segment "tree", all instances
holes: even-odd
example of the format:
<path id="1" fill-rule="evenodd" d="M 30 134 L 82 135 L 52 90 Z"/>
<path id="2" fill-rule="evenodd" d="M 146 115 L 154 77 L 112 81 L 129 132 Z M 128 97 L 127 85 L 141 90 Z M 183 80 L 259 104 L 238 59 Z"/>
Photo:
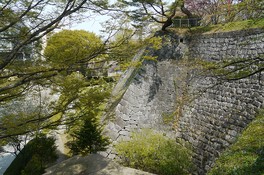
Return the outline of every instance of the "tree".
<path id="1" fill-rule="evenodd" d="M 262 0 L 253 0 L 255 1 L 247 0 L 194 0 L 185 0 L 186 7 L 195 14 L 201 17 L 202 17 L 204 25 L 211 24 L 209 23 L 214 24 L 230 22 L 238 20 L 261 18 L 263 17 L 263 10 L 264 4 L 260 1 Z"/>
<path id="2" fill-rule="evenodd" d="M 74 140 L 68 142 L 67 145 L 70 148 L 73 155 L 79 154 L 86 155 L 91 153 L 95 153 L 99 151 L 105 151 L 110 142 L 109 142 L 108 138 L 105 138 L 102 134 L 102 127 L 98 122 L 95 117 L 87 117 L 84 121 L 84 123 L 80 129 L 76 130 L 72 133 L 70 135 L 73 139 Z"/>
<path id="3" fill-rule="evenodd" d="M 104 63 L 110 50 L 123 44 L 127 37 L 121 39 L 109 45 L 110 39 L 118 30 L 117 28 L 113 29 L 108 28 L 109 37 L 104 42 L 98 37 L 91 33 L 82 31 L 72 31 L 66 30 L 62 32 L 52 35 L 52 31 L 63 25 L 63 20 L 70 15 L 73 19 L 75 14 L 79 14 L 87 10 L 94 11 L 99 11 L 99 9 L 106 9 L 107 1 L 67 1 L 67 4 L 63 1 L 35 1 L 31 3 L 28 1 L 24 0 L 22 1 L 3 1 L 0 5 L 2 14 L 0 36 L 8 42 L 11 38 L 15 38 L 20 44 L 10 47 L 8 51 L 4 54 L 0 54 L 3 65 L 0 74 L 0 103 L 4 109 L 6 105 L 23 101 L 27 97 L 33 97 L 31 91 L 38 87 L 43 90 L 55 95 L 55 99 L 45 106 L 49 109 L 47 113 L 27 114 L 27 117 L 23 117 L 19 114 L 10 116 L 9 114 L 0 118 L 0 139 L 5 139 L 33 132 L 47 128 L 56 128 L 56 126 L 67 123 L 74 123 L 81 115 L 77 116 L 84 110 L 84 105 L 88 103 L 87 109 L 91 110 L 96 109 L 102 104 L 109 95 L 110 86 L 109 79 L 101 74 L 106 68 Z M 16 54 L 20 52 L 31 44 L 34 51 L 32 59 L 22 60 L 17 59 Z M 9 19 L 14 19 L 14 23 L 19 24 L 21 23 L 28 28 L 21 36 L 14 32 L 15 24 L 8 23 Z M 42 56 L 41 41 L 44 36 L 50 37 L 46 50 Z M 18 11 L 15 7 L 16 3 L 22 3 Z M 34 128 L 31 126 L 38 126 L 38 129 Z M 84 101 L 82 106 L 79 101 Z M 76 115 L 72 115 L 74 110 Z M 1 142 L 6 144 L 6 141 Z"/>
<path id="4" fill-rule="evenodd" d="M 99 69 L 95 71 L 101 73 L 103 67 L 91 67 L 94 63 L 102 61 L 104 58 L 103 54 L 105 50 L 103 42 L 93 34 L 85 31 L 70 31 L 66 30 L 55 34 L 51 36 L 47 43 L 48 44 L 44 53 L 45 59 L 36 61 L 30 60 L 27 62 L 20 62 L 21 69 L 13 65 L 14 71 L 17 71 L 17 75 L 13 75 L 14 80 L 9 80 L 10 84 L 17 82 L 22 81 L 21 86 L 27 86 L 24 93 L 25 97 L 30 99 L 36 96 L 29 91 L 39 86 L 44 91 L 55 94 L 57 98 L 54 98 L 45 105 L 43 101 L 41 103 L 40 108 L 37 107 L 38 110 L 29 111 L 26 113 L 14 113 L 7 109 L 7 113 L 0 118 L 0 138 L 2 139 L 34 132 L 36 132 L 45 128 L 53 128 L 61 124 L 72 123 L 77 120 L 79 112 L 89 109 L 97 109 L 105 100 L 109 95 L 109 89 L 111 88 L 111 84 L 104 80 L 104 77 L 98 77 L 95 79 L 88 77 L 86 72 L 84 76 L 80 72 L 85 65 L 85 70 Z M 28 78 L 28 84 L 21 80 L 20 73 L 22 77 L 27 74 Z M 15 101 L 23 100 L 23 97 L 17 98 L 10 101 L 11 105 Z M 44 113 L 43 107 L 45 106 L 48 108 Z M 85 108 L 85 105 L 90 106 Z M 4 102 L 8 105 L 7 101 Z"/>
<path id="5" fill-rule="evenodd" d="M 79 14 L 85 11 L 82 9 L 94 11 L 99 8 L 100 10 L 99 1 L 90 1 L 86 0 L 68 1 L 67 2 L 59 0 L 44 0 L 33 1 L 29 0 L 17 0 L 13 1 L 0 1 L 0 35 L 1 41 L 5 41 L 5 43 L 9 43 L 13 41 L 18 41 L 9 48 L 7 53 L 1 56 L 0 69 L 2 72 L 0 76 L 1 82 L 0 92 L 1 96 L 0 101 L 8 100 L 20 95 L 26 89 L 29 82 L 34 82 L 35 80 L 48 78 L 42 74 L 43 70 L 32 70 L 29 66 L 35 62 L 31 60 L 27 65 L 23 65 L 16 59 L 18 54 L 26 48 L 32 45 L 36 48 L 36 46 L 40 46 L 41 39 L 55 29 L 63 25 L 63 20 L 70 15 L 73 18 L 75 14 Z M 43 71 L 53 74 L 59 70 L 48 69 Z M 3 83 L 14 77 L 19 77 L 14 81 L 7 83 Z M 36 50 L 36 53 L 32 53 L 35 57 L 39 57 L 41 55 L 38 55 L 39 50 Z M 20 64 L 20 69 L 17 69 L 17 64 Z M 100 5 L 104 4 L 100 0 Z"/>
<path id="6" fill-rule="evenodd" d="M 19 0 L 11 1 L 5 0 L 7 1 L 1 1 L 0 6 L 1 20 L 0 27 L 0 31 L 2 39 L 9 40 L 15 40 L 19 41 L 5 57 L 5 58 L 0 65 L 0 69 L 2 70 L 8 67 L 10 63 L 14 60 L 16 54 L 24 47 L 33 43 L 40 40 L 44 36 L 52 31 L 58 27 L 62 25 L 62 20 L 68 16 L 78 12 L 84 8 L 90 10 L 94 11 L 100 7 L 98 1 L 79 0 L 75 1 L 66 1 L 57 0 L 53 1 L 49 0 L 39 0 L 35 1 L 27 0 Z M 16 27 L 20 25 L 23 24 L 25 30 L 21 30 L 21 32 L 15 34 L 11 31 L 17 30 Z M 11 34 L 8 37 L 7 33 Z"/>
<path id="7" fill-rule="evenodd" d="M 170 4 L 168 4 L 164 1 L 160 0 L 142 0 L 128 1 L 122 0 L 121 2 L 125 4 L 129 7 L 133 6 L 132 7 L 136 8 L 136 10 L 130 11 L 126 11 L 127 14 L 135 21 L 141 25 L 147 25 L 144 23 L 149 22 L 155 22 L 163 24 L 162 29 L 162 30 L 166 30 L 166 28 L 172 24 L 172 19 L 175 15 L 177 7 L 180 7 L 182 12 L 186 14 L 188 17 L 192 17 L 192 15 L 189 10 L 186 9 L 184 5 L 184 0 L 176 0 Z"/>
<path id="8" fill-rule="evenodd" d="M 222 0 L 212 0 L 214 1 L 206 0 L 195 0 L 197 1 L 191 0 L 185 0 L 186 6 L 187 8 L 195 14 L 203 18 L 205 25 L 206 25 L 209 23 L 217 24 L 219 20 L 220 7 L 221 5 Z"/>
<path id="9" fill-rule="evenodd" d="M 132 65 L 130 64 L 133 58 L 139 50 L 141 48 L 145 45 L 143 44 L 148 44 L 140 37 L 142 36 L 137 36 L 140 38 L 138 39 L 134 37 L 137 37 L 135 33 L 132 29 L 128 28 L 125 28 L 116 35 L 113 41 L 113 44 L 123 41 L 126 41 L 118 47 L 116 47 L 112 49 L 108 53 L 109 59 L 114 61 L 114 62 L 118 64 L 118 68 L 117 66 L 116 69 L 125 70 L 130 66 Z M 124 38 L 128 38 L 126 39 L 124 40 Z"/>
<path id="10" fill-rule="evenodd" d="M 245 20 L 252 19 L 254 20 L 259 18 L 260 19 L 264 17 L 264 5 L 263 1 L 259 0 L 253 0 L 255 1 L 249 0 L 240 0 L 240 1 L 234 4 L 230 7 L 230 11 L 228 17 L 228 21 Z"/>
<path id="11" fill-rule="evenodd" d="M 72 30 L 64 30 L 51 36 L 47 43 L 47 47 L 45 49 L 44 55 L 47 60 L 52 68 L 69 72 L 80 71 L 84 76 L 88 76 L 86 72 L 89 68 L 90 72 L 92 68 L 97 69 L 96 63 L 102 63 L 103 66 L 106 60 L 104 54 L 106 50 L 105 46 L 101 39 L 94 34 L 86 31 L 80 30 L 70 31 Z"/>
<path id="12" fill-rule="evenodd" d="M 6 0 L 0 2 L 0 37 L 1 41 L 0 68 L 1 72 L 0 77 L 0 103 L 4 103 L 20 96 L 28 90 L 32 84 L 40 80 L 46 80 L 51 77 L 58 74 L 61 70 L 59 70 L 49 67 L 44 68 L 39 60 L 41 55 L 40 54 L 42 38 L 56 29 L 63 26 L 64 19 L 68 17 L 75 18 L 82 12 L 89 10 L 94 11 L 102 8 L 107 2 L 98 0 L 100 1 L 77 0 L 73 1 L 49 0 L 40 0 L 36 1 L 26 0 L 16 0 L 12 1 Z M 17 56 L 26 53 L 23 51 L 30 49 L 32 58 L 23 62 L 17 58 Z M 9 47 L 3 47 L 7 45 Z"/>
<path id="13" fill-rule="evenodd" d="M 10 135 L 1 139 L 0 145 L 6 145 L 4 144 L 10 145 L 15 148 L 15 154 L 20 151 L 21 143 L 25 144 L 27 140 L 31 138 L 32 135 L 40 129 L 40 121 L 36 120 L 46 115 L 50 112 L 49 106 L 51 101 L 50 96 L 45 95 L 46 89 L 44 89 L 39 86 L 35 86 L 35 87 L 29 90 L 25 96 L 22 96 L 13 100 L 8 103 L 2 104 L 1 107 L 0 116 L 1 116 L 0 120 L 2 128 L 1 129 L 1 136 Z M 25 135 L 21 136 L 17 134 L 22 132 Z M 31 123 L 27 121 L 35 121 Z"/>

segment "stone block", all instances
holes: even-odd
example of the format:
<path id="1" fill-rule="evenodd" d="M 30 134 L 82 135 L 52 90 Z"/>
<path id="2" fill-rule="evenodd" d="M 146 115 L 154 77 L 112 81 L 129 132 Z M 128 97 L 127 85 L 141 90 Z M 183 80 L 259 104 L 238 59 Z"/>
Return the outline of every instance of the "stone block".
<path id="1" fill-rule="evenodd" d="M 122 118 L 117 116 L 115 122 L 118 126 L 116 126 L 116 128 L 117 130 L 120 130 L 126 126 L 126 122 L 124 121 L 124 119 L 121 118 Z M 119 126 L 119 127 L 118 126 Z M 118 128 L 117 127 L 118 127 Z"/>
<path id="2" fill-rule="evenodd" d="M 253 101 L 252 103 L 256 108 L 260 108 L 262 104 L 263 103 L 261 103 L 258 101 Z"/>
<path id="3" fill-rule="evenodd" d="M 118 132 L 120 133 L 119 134 L 123 136 L 130 136 L 130 132 L 126 130 L 122 130 Z"/>
<path id="4" fill-rule="evenodd" d="M 125 141 L 129 141 L 130 140 L 130 136 L 125 136 L 121 135 L 117 138 L 117 142 Z"/>
<path id="5" fill-rule="evenodd" d="M 98 154 L 102 155 L 104 157 L 108 157 L 108 153 L 104 152 L 98 152 Z"/>
<path id="6" fill-rule="evenodd" d="M 109 157 L 107 158 L 111 159 L 115 159 L 116 155 L 117 154 L 111 154 L 107 156 Z"/>
<path id="7" fill-rule="evenodd" d="M 117 132 L 113 131 L 109 131 L 107 134 L 108 137 L 113 141 L 115 141 L 119 136 L 119 134 Z"/>
<path id="8" fill-rule="evenodd" d="M 127 106 L 128 105 L 127 101 L 122 99 L 119 104 L 122 106 Z"/>
<path id="9" fill-rule="evenodd" d="M 237 135 L 237 131 L 233 130 L 229 130 L 228 133 L 230 135 L 233 137 L 236 137 Z"/>
<path id="10" fill-rule="evenodd" d="M 122 119 L 122 120 L 127 121 L 131 120 L 130 119 L 129 114 L 125 113 L 119 117 L 123 118 Z"/>

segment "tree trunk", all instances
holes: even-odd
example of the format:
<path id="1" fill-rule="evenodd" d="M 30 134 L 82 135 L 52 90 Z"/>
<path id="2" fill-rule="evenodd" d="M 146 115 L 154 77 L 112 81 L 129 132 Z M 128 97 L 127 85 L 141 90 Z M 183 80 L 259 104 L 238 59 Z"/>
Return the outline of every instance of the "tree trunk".
<path id="1" fill-rule="evenodd" d="M 184 7 L 184 3 L 181 7 L 181 11 L 189 17 L 187 18 L 192 18 L 193 16 L 191 12 L 187 9 Z"/>
<path id="2" fill-rule="evenodd" d="M 166 28 L 170 26 L 173 22 L 172 21 L 172 17 L 169 17 L 165 23 L 164 23 L 162 27 L 162 31 L 166 31 Z"/>

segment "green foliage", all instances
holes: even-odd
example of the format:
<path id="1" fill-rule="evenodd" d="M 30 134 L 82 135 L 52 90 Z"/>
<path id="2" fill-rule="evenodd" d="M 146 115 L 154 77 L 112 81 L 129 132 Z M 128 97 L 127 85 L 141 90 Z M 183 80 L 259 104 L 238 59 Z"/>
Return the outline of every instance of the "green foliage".
<path id="1" fill-rule="evenodd" d="M 103 110 L 104 112 L 104 106 L 110 94 L 112 88 L 112 84 L 105 81 L 103 78 L 86 80 L 81 74 L 72 73 L 66 77 L 61 77 L 56 81 L 60 84 L 57 89 L 53 90 L 62 94 L 59 99 L 57 108 L 67 105 L 72 107 L 70 109 L 65 111 L 64 113 L 67 117 L 65 118 L 67 122 L 66 123 L 70 130 L 71 130 L 82 125 L 83 119 L 87 116 L 91 116 L 95 117 L 100 115 Z"/>
<path id="2" fill-rule="evenodd" d="M 105 68 L 100 67 L 104 62 L 105 56 L 101 54 L 104 50 L 102 42 L 100 38 L 91 33 L 84 31 L 71 31 L 67 30 L 57 33 L 50 37 L 45 53 L 47 60 L 31 60 L 15 65 L 10 65 L 9 71 L 15 71 L 19 73 L 6 79 L 2 77 L 0 88 L 11 87 L 3 92 L 15 98 L 9 101 L 5 100 L 5 105 L 1 105 L 5 110 L 0 111 L 1 113 L 0 123 L 3 129 L 0 133 L 0 137 L 4 137 L 16 135 L 21 135 L 34 132 L 44 128 L 53 129 L 65 120 L 68 125 L 72 124 L 77 120 L 86 112 L 97 113 L 103 110 L 99 108 L 105 103 L 105 99 L 109 97 L 112 86 L 111 82 L 101 74 Z M 24 85 L 12 88 L 14 84 L 24 83 L 24 81 L 29 81 Z M 25 102 L 32 102 L 32 104 L 25 104 Z M 46 94 L 43 92 L 51 92 L 51 94 Z M 19 96 L 25 95 L 24 99 Z M 5 95 L 1 95 L 0 100 Z M 49 99 L 44 99 L 45 95 Z M 55 98 L 51 97 L 55 94 Z"/>
<path id="3" fill-rule="evenodd" d="M 124 34 L 125 36 L 119 35 L 121 36 L 117 36 L 115 40 L 112 44 L 114 46 L 118 46 L 111 49 L 111 51 L 109 55 L 108 55 L 110 60 L 114 60 L 117 61 L 120 66 L 120 70 L 125 70 L 130 67 L 138 67 L 142 65 L 142 60 L 146 59 L 147 60 L 151 60 L 156 61 L 156 58 L 152 56 L 146 55 L 139 61 L 132 60 L 139 50 L 147 46 L 151 48 L 156 50 L 161 48 L 161 44 L 162 40 L 161 37 L 153 37 L 137 40 L 132 38 L 128 39 L 124 42 L 120 42 L 123 41 L 127 34 Z"/>
<path id="4" fill-rule="evenodd" d="M 114 42 L 112 42 L 112 44 L 114 47 L 108 55 L 110 60 L 112 60 L 117 61 L 120 66 L 121 71 L 122 70 L 126 70 L 129 67 L 132 60 L 134 56 L 142 46 L 142 43 L 138 42 L 137 40 L 131 39 L 127 39 L 127 41 L 126 42 L 122 42 L 126 36 L 123 36 L 121 35 L 116 37 Z"/>
<path id="5" fill-rule="evenodd" d="M 144 61 L 145 60 L 157 62 L 157 58 L 158 56 L 153 57 L 155 56 L 144 55 L 146 56 L 143 56 Z"/>
<path id="6" fill-rule="evenodd" d="M 40 158 L 36 155 L 33 155 L 32 157 L 25 167 L 24 170 L 21 171 L 21 175 L 32 175 L 32 174 L 36 175 L 40 175 L 44 173 L 44 170 L 42 166 Z"/>
<path id="7" fill-rule="evenodd" d="M 159 133 L 155 133 L 154 131 L 150 130 L 143 130 L 142 132 L 134 133 L 132 135 L 132 139 L 129 141 L 124 141 L 119 143 L 115 147 L 118 153 L 121 158 L 122 163 L 126 166 L 139 169 L 146 171 L 163 175 L 173 175 L 178 174 L 182 175 L 189 174 L 188 170 L 189 171 L 192 167 L 191 162 L 191 153 L 190 149 L 179 144 L 174 140 L 167 137 Z"/>
<path id="8" fill-rule="evenodd" d="M 57 156 L 55 152 L 56 151 L 55 140 L 54 138 L 49 138 L 44 135 L 39 135 L 28 143 L 22 150 L 14 160 L 5 172 L 4 175 L 39 175 L 43 174 L 45 169 L 47 165 L 53 162 L 57 159 Z"/>
<path id="9" fill-rule="evenodd" d="M 257 74 L 262 72 L 264 68 L 264 55 L 259 55 L 252 59 L 253 58 L 234 58 L 230 59 L 226 58 L 218 62 L 206 61 L 200 61 L 200 63 L 203 67 L 211 72 L 210 74 L 216 77 L 220 80 L 237 80 L 245 78 L 250 77 Z"/>
<path id="10" fill-rule="evenodd" d="M 105 151 L 107 146 L 108 146 L 109 142 L 108 138 L 104 137 L 102 133 L 103 128 L 102 127 L 98 122 L 95 117 L 89 117 L 84 120 L 84 124 L 82 125 L 80 129 L 73 131 L 74 132 L 69 135 L 73 138 L 73 140 L 68 142 L 67 145 L 70 149 L 72 154 L 74 155 L 79 154 L 86 155 L 91 153 L 95 153 L 99 151 Z"/>
<path id="11" fill-rule="evenodd" d="M 47 59 L 52 65 L 54 67 L 58 66 L 63 67 L 67 67 L 67 68 L 77 64 L 77 65 L 81 63 L 87 63 L 94 57 L 99 55 L 96 54 L 100 53 L 100 51 L 104 49 L 101 39 L 94 34 L 83 30 L 63 30 L 63 31 L 53 34 L 49 39 L 47 43 L 44 54 Z"/>
<path id="12" fill-rule="evenodd" d="M 164 125 L 165 124 L 171 124 L 175 119 L 175 113 L 162 113 L 162 117 Z"/>
<path id="13" fill-rule="evenodd" d="M 16 101 L 12 101 L 9 103 L 1 104 L 2 110 L 0 110 L 0 117 L 1 115 L 0 122 L 1 124 L 8 128 L 8 129 L 3 132 L 0 133 L 3 134 L 8 134 L 12 136 L 12 133 L 14 136 L 9 138 L 3 139 L 10 143 L 13 143 L 11 142 L 18 139 L 14 139 L 20 137 L 15 134 L 23 133 L 26 130 L 31 132 L 28 132 L 24 133 L 24 137 L 26 135 L 30 135 L 36 131 L 39 130 L 40 126 L 40 122 L 37 122 L 37 119 L 42 117 L 46 115 L 48 112 L 50 107 L 49 102 L 51 100 L 46 97 L 39 97 L 40 91 L 37 89 L 31 89 L 30 93 L 31 94 L 25 97 L 16 98 Z M 36 121 L 31 123 L 27 123 L 26 121 Z"/>
<path id="14" fill-rule="evenodd" d="M 207 174 L 212 175 L 263 175 L 264 173 L 264 117 L 264 113 L 263 109 L 253 122 L 246 128 L 242 134 L 234 144 L 220 156 L 212 170 Z"/>

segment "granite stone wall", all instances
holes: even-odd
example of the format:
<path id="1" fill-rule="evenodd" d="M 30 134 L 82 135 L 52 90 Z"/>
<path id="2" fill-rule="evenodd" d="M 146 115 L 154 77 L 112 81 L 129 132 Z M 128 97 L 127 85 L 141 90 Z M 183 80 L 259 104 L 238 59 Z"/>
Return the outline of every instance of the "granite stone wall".
<path id="1" fill-rule="evenodd" d="M 259 108 L 264 107 L 264 72 L 258 74 L 252 77 L 235 81 L 216 82 L 209 78 L 204 81 L 195 82 L 196 89 L 202 89 L 206 86 L 214 85 L 205 91 L 202 95 L 197 98 L 189 105 L 187 105 L 185 111 L 179 121 L 179 126 L 177 129 L 177 137 L 180 137 L 189 142 L 193 145 L 195 152 L 195 163 L 197 167 L 197 174 L 205 174 L 213 165 L 215 160 L 224 149 L 234 142 L 241 132 L 254 118 Z M 189 52 L 192 57 L 196 57 L 212 61 L 217 61 L 226 58 L 230 59 L 241 58 L 250 58 L 254 59 L 258 56 L 264 56 L 264 34 L 263 29 L 252 29 L 250 30 L 222 33 L 210 34 L 190 37 L 188 43 Z"/>
<path id="2" fill-rule="evenodd" d="M 189 43 L 189 50 L 192 55 L 198 57 L 209 60 L 219 60 L 223 58 L 253 58 L 264 53 L 264 38 L 263 29 L 252 29 L 248 30 L 239 31 L 220 33 L 208 34 L 193 36 L 187 38 Z"/>
<path id="3" fill-rule="evenodd" d="M 160 50 L 148 52 L 155 56 L 158 56 L 157 62 L 153 61 L 145 61 L 140 69 L 133 75 L 131 83 L 127 88 L 115 109 L 115 117 L 108 123 L 107 127 L 109 134 L 114 144 L 121 140 L 129 139 L 131 132 L 142 128 L 152 128 L 165 133 L 173 137 L 181 138 L 191 143 L 194 149 L 194 161 L 197 169 L 193 174 L 205 174 L 212 167 L 215 160 L 224 149 L 234 142 L 236 138 L 247 125 L 251 122 L 259 108 L 263 107 L 264 99 L 264 76 L 260 74 L 241 80 L 220 83 L 215 81 L 212 77 L 201 76 L 195 71 L 188 68 L 188 63 L 185 66 L 179 65 L 179 61 L 187 57 L 200 58 L 212 61 L 216 61 L 225 58 L 253 58 L 264 54 L 264 29 L 252 29 L 250 30 L 222 33 L 208 34 L 193 36 L 178 36 L 174 34 L 157 34 L 163 38 L 163 46 Z M 174 122 L 168 124 L 164 121 L 164 117 L 169 116 L 177 110 L 180 118 L 174 118 Z M 184 103 L 180 103 L 185 91 L 178 88 L 186 87 L 188 91 L 188 95 L 190 100 Z M 115 153 L 113 149 L 109 149 L 107 153 L 108 158 L 115 157 Z"/>
<path id="4" fill-rule="evenodd" d="M 173 63 L 177 61 L 177 59 L 181 58 L 183 54 L 178 43 L 179 37 L 172 34 L 170 37 L 163 38 L 164 45 L 159 51 L 154 51 L 150 48 L 146 48 L 145 54 L 158 56 L 157 61 L 144 61 L 142 66 L 139 68 L 130 68 L 123 76 L 117 86 L 119 90 L 114 90 L 114 95 L 118 96 L 122 88 L 125 88 L 125 92 L 114 110 L 115 114 L 111 121 L 108 122 L 106 128 L 110 137 L 114 144 L 119 141 L 129 139 L 131 132 L 142 128 L 154 128 L 157 130 L 166 131 L 169 135 L 170 131 L 168 126 L 163 124 L 162 115 L 166 113 L 172 113 L 175 109 L 175 90 L 173 80 L 177 73 L 175 71 L 176 66 Z M 114 158 L 116 154 L 113 149 L 109 149 L 106 155 L 110 158 Z M 138 61 L 139 60 L 138 56 L 144 56 L 144 52 L 140 55 L 136 55 L 134 60 Z M 126 86 L 127 79 L 131 79 L 129 87 Z"/>

